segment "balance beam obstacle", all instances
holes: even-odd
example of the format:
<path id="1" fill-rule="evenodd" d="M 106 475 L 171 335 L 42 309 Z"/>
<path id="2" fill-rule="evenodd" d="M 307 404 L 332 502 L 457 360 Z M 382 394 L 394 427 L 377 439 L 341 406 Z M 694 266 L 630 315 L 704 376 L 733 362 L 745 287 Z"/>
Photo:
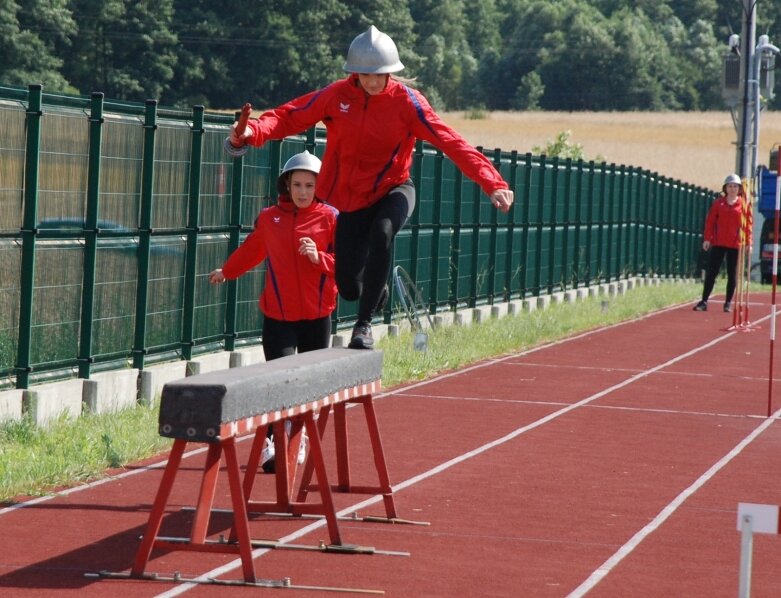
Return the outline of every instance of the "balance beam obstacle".
<path id="1" fill-rule="evenodd" d="M 266 547 L 268 543 L 250 539 L 248 513 L 283 512 L 293 515 L 313 514 L 325 517 L 334 552 L 366 552 L 357 547 L 342 544 L 321 445 L 327 416 L 318 428 L 315 418 L 317 412 L 326 413 L 338 406 L 342 421 L 344 405 L 351 401 L 367 405 L 367 419 L 380 485 L 372 489 L 382 494 L 389 518 L 395 516 L 392 493 L 378 428 L 371 403 L 372 394 L 380 389 L 383 352 L 332 348 L 308 352 L 260 364 L 197 375 L 167 383 L 162 390 L 158 433 L 175 441 L 155 498 L 145 532 L 129 577 L 150 578 L 144 573 L 153 548 L 240 554 L 244 583 L 257 585 L 252 555 L 253 547 Z M 189 538 L 161 538 L 157 535 L 187 442 L 208 443 L 208 451 Z M 221 460 L 224 454 L 233 513 L 233 526 L 228 540 L 208 540 L 207 533 Z M 260 460 L 260 452 L 269 424 L 274 427 L 277 501 L 267 503 L 252 502 L 250 496 Z M 307 465 L 310 479 L 313 469 L 321 503 L 303 503 L 310 488 L 295 501 L 291 500 L 297 452 L 302 428 L 307 430 L 310 443 Z M 243 482 L 236 450 L 236 437 L 253 432 L 255 436 Z M 346 433 L 336 430 L 338 466 L 342 479 L 346 468 Z M 285 429 L 285 420 L 291 420 L 291 437 L 289 443 Z M 353 491 L 364 490 L 368 487 L 357 487 Z"/>

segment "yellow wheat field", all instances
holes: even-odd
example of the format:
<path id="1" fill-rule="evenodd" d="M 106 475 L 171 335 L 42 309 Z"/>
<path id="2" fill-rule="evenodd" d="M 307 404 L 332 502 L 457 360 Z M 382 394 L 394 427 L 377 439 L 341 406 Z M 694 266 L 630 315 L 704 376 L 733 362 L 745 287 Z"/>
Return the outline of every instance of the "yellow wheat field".
<path id="1" fill-rule="evenodd" d="M 526 112 L 490 112 L 482 119 L 469 119 L 464 112 L 442 113 L 442 118 L 464 136 L 470 143 L 490 149 L 497 147 L 507 151 L 514 150 L 524 153 L 536 146 L 544 146 L 562 131 L 571 130 L 570 141 L 582 145 L 587 160 L 602 156 L 608 162 L 640 167 L 671 177 L 713 189 L 720 189 L 724 176 L 736 170 L 736 132 L 730 112 L 596 112 L 592 113 Z M 759 164 L 767 164 L 771 147 L 781 144 L 781 112 L 763 112 L 760 121 L 760 149 L 758 158 Z"/>

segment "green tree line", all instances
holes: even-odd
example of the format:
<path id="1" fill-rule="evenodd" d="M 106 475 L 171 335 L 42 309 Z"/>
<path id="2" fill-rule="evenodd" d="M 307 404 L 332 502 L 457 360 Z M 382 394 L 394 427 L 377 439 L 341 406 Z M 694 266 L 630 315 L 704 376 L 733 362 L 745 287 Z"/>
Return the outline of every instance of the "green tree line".
<path id="1" fill-rule="evenodd" d="M 0 0 L 0 86 L 19 86 L 43 82 L 46 92 L 84 95 L 100 90 L 113 99 L 140 101 L 153 98 L 168 106 L 204 105 L 210 109 L 236 108 L 247 100 L 259 107 L 270 107 L 343 76 L 341 68 L 350 41 L 372 23 L 394 38 L 406 67 L 405 72 L 440 110 L 479 108 L 491 110 L 703 110 L 724 108 L 720 89 L 723 58 L 729 33 L 741 33 L 743 0 L 252 0 Z M 781 42 L 781 3 L 768 0 L 758 5 L 757 34 L 767 33 L 777 45 Z"/>

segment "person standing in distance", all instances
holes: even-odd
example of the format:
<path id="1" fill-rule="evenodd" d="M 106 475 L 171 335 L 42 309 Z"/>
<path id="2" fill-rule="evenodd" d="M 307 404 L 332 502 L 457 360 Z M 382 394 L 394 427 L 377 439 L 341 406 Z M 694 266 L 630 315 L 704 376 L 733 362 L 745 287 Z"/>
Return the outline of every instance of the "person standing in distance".
<path id="1" fill-rule="evenodd" d="M 335 246 L 337 287 L 341 296 L 348 301 L 358 300 L 358 312 L 349 347 L 357 349 L 371 349 L 373 345 L 371 322 L 374 315 L 381 311 L 388 296 L 387 280 L 392 266 L 392 247 L 394 239 L 413 211 L 416 201 L 415 189 L 410 178 L 415 139 L 425 140 L 442 151 L 471 179 L 480 185 L 494 207 L 506 213 L 513 206 L 513 192 L 489 160 L 440 119 L 422 94 L 391 75 L 403 69 L 395 43 L 390 37 L 372 26 L 352 40 L 343 69 L 350 75 L 321 89 L 292 100 L 249 121 L 243 133 L 235 127 L 225 142 L 225 149 L 234 156 L 246 151 L 245 145 L 260 146 L 270 139 L 279 139 L 303 132 L 321 121 L 327 129 L 327 140 L 322 169 L 317 181 L 316 196 L 339 210 Z"/>
<path id="2" fill-rule="evenodd" d="M 702 299 L 693 307 L 694 311 L 707 311 L 708 300 L 723 262 L 726 258 L 727 281 L 726 296 L 722 311 L 729 312 L 736 287 L 736 277 L 739 249 L 743 244 L 750 244 L 751 233 L 750 227 L 746 227 L 745 239 L 742 233 L 747 201 L 740 177 L 736 174 L 731 174 L 726 177 L 722 189 L 722 193 L 712 204 L 707 215 L 704 229 L 702 249 L 709 252 L 703 288 Z"/>

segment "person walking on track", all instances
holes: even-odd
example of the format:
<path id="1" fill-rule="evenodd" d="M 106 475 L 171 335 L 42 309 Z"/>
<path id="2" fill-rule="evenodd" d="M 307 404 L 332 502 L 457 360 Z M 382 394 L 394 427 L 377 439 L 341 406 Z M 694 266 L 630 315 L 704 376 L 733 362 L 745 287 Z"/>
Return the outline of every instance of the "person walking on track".
<path id="1" fill-rule="evenodd" d="M 264 317 L 262 344 L 266 361 L 303 352 L 330 347 L 331 315 L 336 305 L 334 242 L 337 214 L 335 208 L 315 199 L 315 185 L 322 163 L 317 157 L 306 151 L 291 157 L 285 164 L 277 180 L 278 200 L 276 204 L 261 211 L 256 220 L 254 229 L 245 240 L 228 258 L 222 266 L 209 274 L 209 280 L 213 285 L 237 278 L 266 260 L 266 278 L 259 305 Z M 273 467 L 273 445 L 269 434 L 262 459 L 266 472 Z"/>
<path id="2" fill-rule="evenodd" d="M 731 309 L 731 303 L 736 287 L 736 277 L 739 249 L 741 245 L 750 243 L 743 235 L 745 211 L 747 206 L 746 194 L 739 176 L 731 173 L 725 180 L 722 189 L 722 194 L 712 203 L 706 218 L 702 246 L 708 255 L 702 298 L 694 307 L 694 311 L 707 311 L 708 301 L 723 262 L 726 258 L 727 282 L 726 295 L 722 310 L 728 313 Z M 748 230 L 747 235 L 752 234 Z"/>
<path id="3" fill-rule="evenodd" d="M 372 317 L 381 311 L 388 296 L 387 280 L 391 270 L 393 240 L 414 209 L 416 194 L 410 176 L 415 139 L 425 140 L 444 152 L 469 178 L 478 183 L 497 209 L 507 213 L 513 202 L 513 192 L 489 160 L 440 119 L 422 94 L 391 74 L 403 69 L 395 43 L 390 37 L 373 26 L 352 40 L 343 68 L 349 75 L 321 89 L 292 100 L 249 121 L 247 127 L 234 127 L 224 146 L 234 156 L 246 150 L 245 145 L 260 146 L 270 139 L 279 139 L 302 132 L 321 121 L 328 131 L 322 169 L 317 181 L 316 197 L 339 209 L 335 239 L 336 281 L 339 293 L 347 301 L 358 301 L 357 319 L 348 347 L 358 349 L 371 349 L 374 343 L 371 328 Z"/>

